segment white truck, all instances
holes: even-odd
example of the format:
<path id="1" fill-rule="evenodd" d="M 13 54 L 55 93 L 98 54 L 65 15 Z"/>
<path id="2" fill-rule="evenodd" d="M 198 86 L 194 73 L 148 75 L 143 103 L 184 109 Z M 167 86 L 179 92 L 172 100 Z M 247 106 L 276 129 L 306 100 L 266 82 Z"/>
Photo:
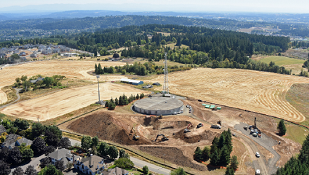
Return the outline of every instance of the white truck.
<path id="1" fill-rule="evenodd" d="M 211 125 L 211 128 L 217 129 L 221 129 L 221 126 L 219 125 Z"/>

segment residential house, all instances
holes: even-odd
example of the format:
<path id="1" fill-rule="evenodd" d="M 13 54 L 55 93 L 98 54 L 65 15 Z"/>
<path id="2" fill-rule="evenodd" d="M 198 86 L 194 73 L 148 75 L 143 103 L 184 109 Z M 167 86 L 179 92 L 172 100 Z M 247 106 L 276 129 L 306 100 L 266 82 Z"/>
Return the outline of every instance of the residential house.
<path id="1" fill-rule="evenodd" d="M 62 160 L 64 163 L 65 168 L 68 168 L 68 164 L 71 163 L 73 163 L 73 160 L 80 160 L 80 157 L 75 155 L 72 155 L 70 150 L 68 150 L 64 148 L 60 149 L 58 149 L 48 155 L 48 156 L 51 160 L 52 164 L 54 164 L 58 161 Z"/>
<path id="2" fill-rule="evenodd" d="M 31 83 L 34 84 L 38 82 L 39 81 L 43 81 L 45 79 L 41 77 L 38 78 L 33 80 L 30 80 Z"/>
<path id="3" fill-rule="evenodd" d="M 32 58 L 37 58 L 38 56 L 36 52 L 34 52 L 29 56 Z"/>
<path id="4" fill-rule="evenodd" d="M 23 138 L 20 136 L 16 134 L 10 134 L 6 136 L 6 140 L 2 143 L 1 148 L 6 147 L 10 149 L 14 148 L 15 146 L 19 146 L 24 143 L 25 143 L 27 147 L 28 146 L 32 144 L 32 141 L 25 138 Z"/>
<path id="5" fill-rule="evenodd" d="M 0 58 L 7 58 L 7 54 L 3 53 L 0 53 Z"/>
<path id="6" fill-rule="evenodd" d="M 101 157 L 94 155 L 84 158 L 81 160 L 74 161 L 74 168 L 81 171 L 82 172 L 86 174 L 90 174 L 93 175 L 97 174 L 101 174 L 105 168 L 104 159 Z"/>
<path id="7" fill-rule="evenodd" d="M 0 125 L 0 135 L 5 132 L 6 132 L 6 130 L 4 126 L 2 125 Z"/>
<path id="8" fill-rule="evenodd" d="M 129 175 L 129 171 L 128 171 L 124 169 L 122 169 L 118 167 L 115 168 L 111 169 L 110 169 L 106 172 L 101 173 L 104 175 Z"/>
<path id="9" fill-rule="evenodd" d="M 25 52 L 20 52 L 19 56 L 26 56 L 28 54 Z"/>

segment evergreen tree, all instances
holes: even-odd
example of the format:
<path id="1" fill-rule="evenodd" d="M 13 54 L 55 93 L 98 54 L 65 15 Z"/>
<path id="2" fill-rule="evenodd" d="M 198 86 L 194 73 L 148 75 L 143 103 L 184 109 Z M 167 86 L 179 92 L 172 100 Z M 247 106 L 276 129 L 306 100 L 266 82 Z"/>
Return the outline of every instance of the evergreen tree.
<path id="1" fill-rule="evenodd" d="M 95 66 L 95 74 L 98 74 L 98 67 L 96 63 Z"/>
<path id="2" fill-rule="evenodd" d="M 232 158 L 230 167 L 234 170 L 236 170 L 238 168 L 238 164 L 239 164 L 237 160 L 237 156 L 233 155 L 235 156 L 232 156 Z"/>
<path id="3" fill-rule="evenodd" d="M 218 150 L 215 150 L 213 154 L 211 155 L 210 164 L 214 165 L 215 166 L 219 165 L 220 161 L 220 157 L 218 156 L 220 156 L 218 152 Z"/>
<path id="4" fill-rule="evenodd" d="M 108 107 L 109 106 L 109 102 L 107 100 L 105 103 L 105 107 Z"/>
<path id="5" fill-rule="evenodd" d="M 225 175 L 234 175 L 235 173 L 234 174 L 234 169 L 232 167 L 228 166 L 226 170 Z"/>
<path id="6" fill-rule="evenodd" d="M 119 158 L 125 157 L 125 150 L 121 149 L 119 151 Z"/>
<path id="7" fill-rule="evenodd" d="M 212 142 L 211 148 L 210 151 L 211 155 L 212 154 L 216 151 L 218 151 L 218 146 L 217 146 L 219 142 L 218 138 L 216 137 L 215 137 Z"/>
<path id="8" fill-rule="evenodd" d="M 186 175 L 186 173 L 183 168 L 180 168 L 180 167 L 176 169 L 171 172 L 171 175 Z"/>
<path id="9" fill-rule="evenodd" d="M 118 98 L 115 98 L 115 105 L 119 105 L 119 101 Z"/>
<path id="10" fill-rule="evenodd" d="M 200 147 L 197 147 L 194 153 L 194 160 L 199 161 L 203 160 L 202 159 L 202 149 L 201 151 Z"/>
<path id="11" fill-rule="evenodd" d="M 230 162 L 230 154 L 228 150 L 226 145 L 225 144 L 221 150 L 220 159 L 220 165 L 225 166 L 229 164 Z"/>
<path id="12" fill-rule="evenodd" d="M 286 131 L 286 127 L 285 126 L 284 121 L 285 120 L 281 119 L 277 127 L 277 128 L 279 131 L 279 135 L 285 135 Z"/>
<path id="13" fill-rule="evenodd" d="M 208 161 L 210 157 L 210 150 L 206 145 L 202 151 L 202 160 L 204 161 Z"/>
<path id="14" fill-rule="evenodd" d="M 137 101 L 139 98 L 140 98 L 138 93 L 136 96 Z"/>
<path id="15" fill-rule="evenodd" d="M 220 149 L 224 147 L 222 146 L 224 146 L 226 142 L 225 141 L 225 131 L 223 131 L 223 132 L 220 136 L 219 143 L 218 144 L 218 148 Z"/>
<path id="16" fill-rule="evenodd" d="M 110 146 L 108 150 L 108 154 L 110 158 L 114 160 L 114 159 L 118 157 L 118 149 L 114 146 Z"/>

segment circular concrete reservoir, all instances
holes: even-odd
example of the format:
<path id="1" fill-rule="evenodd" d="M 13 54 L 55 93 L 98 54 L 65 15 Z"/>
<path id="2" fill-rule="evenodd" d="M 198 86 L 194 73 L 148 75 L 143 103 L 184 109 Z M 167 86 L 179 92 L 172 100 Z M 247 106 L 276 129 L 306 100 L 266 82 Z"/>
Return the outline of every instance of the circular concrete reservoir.
<path id="1" fill-rule="evenodd" d="M 133 105 L 133 110 L 139 113 L 151 115 L 169 115 L 177 113 L 183 110 L 183 102 L 177 99 L 168 97 L 149 97 L 151 98 L 146 98 L 136 101 Z"/>

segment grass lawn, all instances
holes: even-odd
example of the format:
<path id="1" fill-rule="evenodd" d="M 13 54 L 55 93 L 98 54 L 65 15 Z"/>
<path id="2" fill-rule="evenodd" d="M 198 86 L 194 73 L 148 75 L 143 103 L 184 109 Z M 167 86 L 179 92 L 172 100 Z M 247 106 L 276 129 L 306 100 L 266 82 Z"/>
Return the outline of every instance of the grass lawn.
<path id="1" fill-rule="evenodd" d="M 303 144 L 303 142 L 306 138 L 306 136 L 307 136 L 309 132 L 308 129 L 292 124 L 288 124 L 287 126 L 286 124 L 287 131 L 287 135 L 285 136 L 283 136 L 294 141 L 298 143 Z"/>
<path id="2" fill-rule="evenodd" d="M 259 61 L 269 64 L 271 61 L 275 62 L 276 65 L 280 66 L 287 65 L 298 64 L 302 64 L 306 61 L 305 60 L 295 59 L 282 56 L 271 56 L 264 58 Z"/>
<path id="3" fill-rule="evenodd" d="M 179 48 L 178 46 L 175 46 L 175 44 L 177 43 L 173 43 L 165 45 L 169 47 L 172 49 L 176 48 L 174 47 Z M 180 48 L 187 48 L 190 46 L 184 45 L 182 44 L 180 47 Z"/>

